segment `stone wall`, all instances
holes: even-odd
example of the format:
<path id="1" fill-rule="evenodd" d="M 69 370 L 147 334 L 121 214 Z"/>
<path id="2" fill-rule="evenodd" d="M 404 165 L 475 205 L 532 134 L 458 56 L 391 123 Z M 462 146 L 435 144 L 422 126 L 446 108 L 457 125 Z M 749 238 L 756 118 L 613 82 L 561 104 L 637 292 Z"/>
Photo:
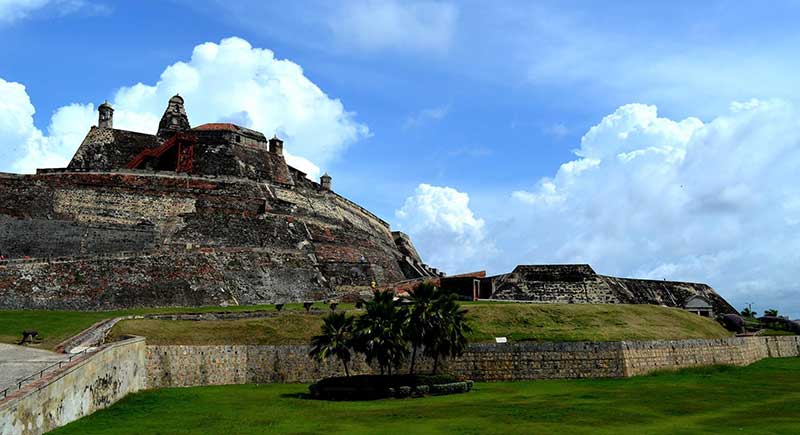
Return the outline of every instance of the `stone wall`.
<path id="1" fill-rule="evenodd" d="M 304 179 L 293 186 L 228 177 L 193 177 L 159 172 L 47 172 L 34 175 L 0 174 L 0 255 L 8 260 L 0 260 L 0 309 L 74 309 L 85 310 L 178 305 L 183 306 L 272 303 L 334 298 L 338 286 L 389 284 L 406 279 L 398 262 L 404 261 L 387 224 L 368 211 L 334 193 L 319 190 L 314 183 Z"/>
<path id="2" fill-rule="evenodd" d="M 668 368 L 679 368 L 712 365 L 718 364 L 744 366 L 765 358 L 774 357 L 793 357 L 800 356 L 800 336 L 791 336 L 787 337 L 742 337 L 708 340 L 686 340 L 639 342 L 621 342 L 625 376 L 637 376 Z"/>
<path id="3" fill-rule="evenodd" d="M 462 357 L 442 363 L 442 370 L 478 381 L 502 381 L 567 378 L 613 378 L 646 374 L 654 371 L 715 364 L 745 365 L 769 357 L 800 356 L 800 336 L 786 337 L 755 337 L 700 340 L 635 342 L 607 342 L 472 344 Z M 332 360 L 319 364 L 308 358 L 309 346 L 147 346 L 148 388 L 180 386 L 280 382 L 312 382 L 325 377 L 344 374 L 340 362 Z M 376 369 L 367 365 L 359 354 L 352 362 L 351 374 L 376 373 Z M 419 371 L 430 370 L 431 361 L 423 359 L 418 362 Z"/>
<path id="4" fill-rule="evenodd" d="M 37 435 L 47 432 L 112 404 L 128 394 L 141 390 L 146 387 L 145 344 L 144 339 L 138 337 L 104 346 L 95 353 L 76 360 L 62 368 L 46 374 L 42 379 L 26 385 L 23 389 L 13 393 L 6 399 L 0 402 L 0 432 L 4 435 Z"/>
<path id="5" fill-rule="evenodd" d="M 651 304 L 682 308 L 686 302 L 694 296 L 701 296 L 710 301 L 715 314 L 737 313 L 737 311 L 708 285 L 700 283 L 622 278 L 599 275 L 587 264 L 565 264 L 563 265 L 519 265 L 510 273 L 489 278 L 484 285 L 494 288 L 493 299 L 546 303 L 598 304 L 603 303 L 630 304 Z"/>

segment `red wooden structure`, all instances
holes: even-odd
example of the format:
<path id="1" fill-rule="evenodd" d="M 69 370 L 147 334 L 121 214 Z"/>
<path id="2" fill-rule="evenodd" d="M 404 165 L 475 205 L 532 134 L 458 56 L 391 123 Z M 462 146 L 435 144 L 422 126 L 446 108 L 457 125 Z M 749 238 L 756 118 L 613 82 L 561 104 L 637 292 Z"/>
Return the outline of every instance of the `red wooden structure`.
<path id="1" fill-rule="evenodd" d="M 127 169 L 140 169 L 147 166 L 150 162 L 150 167 L 155 170 L 173 170 L 179 173 L 192 173 L 193 169 L 194 152 L 194 148 L 196 144 L 196 138 L 194 134 L 188 133 L 177 133 L 164 142 L 160 147 L 145 149 L 133 159 L 124 167 Z"/>

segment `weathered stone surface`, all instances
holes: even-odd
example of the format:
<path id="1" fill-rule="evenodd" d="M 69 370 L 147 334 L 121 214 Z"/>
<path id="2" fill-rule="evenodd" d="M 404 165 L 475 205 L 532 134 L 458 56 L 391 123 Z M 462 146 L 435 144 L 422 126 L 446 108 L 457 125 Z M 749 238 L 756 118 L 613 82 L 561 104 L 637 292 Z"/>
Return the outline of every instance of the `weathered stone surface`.
<path id="1" fill-rule="evenodd" d="M 642 375 L 656 371 L 715 364 L 746 365 L 767 357 L 800 357 L 800 336 L 784 337 L 748 337 L 705 340 L 650 341 L 634 342 L 596 342 L 472 344 L 461 358 L 443 361 L 442 371 L 479 381 L 501 381 L 576 378 L 612 378 Z M 320 363 L 308 358 L 309 346 L 287 346 L 237 345 L 223 346 L 147 345 L 148 388 L 243 383 L 292 382 L 313 382 L 328 376 L 344 376 L 340 361 L 333 359 Z M 351 363 L 351 374 L 378 374 L 377 368 L 368 366 L 361 355 L 356 355 Z M 422 357 L 416 364 L 420 372 L 430 371 L 431 361 Z"/>
<path id="2" fill-rule="evenodd" d="M 398 247 L 387 223 L 363 208 L 305 178 L 304 174 L 287 166 L 282 156 L 269 152 L 261 134 L 237 127 L 232 131 L 218 128 L 199 130 L 212 136 L 221 132 L 228 144 L 232 159 L 218 161 L 199 152 L 195 167 L 203 173 L 191 175 L 116 168 L 110 171 L 82 170 L 44 171 L 35 175 L 0 174 L 0 254 L 7 259 L 0 262 L 0 307 L 92 309 L 171 305 L 246 304 L 299 301 L 335 297 L 338 286 L 369 286 L 373 281 L 385 285 L 412 277 L 403 272 L 407 256 Z M 79 150 L 74 163 L 90 165 Z M 263 168 L 236 162 L 267 161 Z M 227 176 L 225 167 L 243 168 Z M 413 249 L 409 240 L 403 240 L 403 249 Z M 111 146 L 128 147 L 112 140 Z M 418 261 L 420 270 L 430 270 Z M 89 136 L 100 134 L 94 128 Z"/>
<path id="3" fill-rule="evenodd" d="M 588 265 L 519 265 L 511 273 L 484 279 L 481 285 L 489 285 L 494 287 L 493 299 L 529 301 L 543 303 L 590 303 L 655 304 L 683 308 L 686 301 L 695 296 L 701 296 L 708 300 L 717 314 L 738 313 L 735 309 L 707 284 L 622 278 L 599 275 Z"/>
<path id="4" fill-rule="evenodd" d="M 4 435 L 39 435 L 108 406 L 130 393 L 146 388 L 145 342 L 143 338 L 133 338 L 124 341 L 107 345 L 96 352 L 76 359 L 61 368 L 48 371 L 43 378 L 24 385 L 22 390 L 12 392 L 6 400 L 0 400 L 0 432 Z"/>

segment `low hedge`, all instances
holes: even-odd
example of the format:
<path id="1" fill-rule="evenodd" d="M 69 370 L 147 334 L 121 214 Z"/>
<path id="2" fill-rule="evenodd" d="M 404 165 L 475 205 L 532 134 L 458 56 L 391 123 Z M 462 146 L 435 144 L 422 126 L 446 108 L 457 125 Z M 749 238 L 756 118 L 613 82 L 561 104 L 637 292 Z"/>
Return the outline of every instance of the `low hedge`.
<path id="1" fill-rule="evenodd" d="M 310 386 L 309 389 L 312 397 L 327 400 L 372 400 L 392 397 L 396 398 L 419 397 L 427 395 L 442 395 L 469 392 L 473 385 L 472 381 L 448 375 L 395 375 L 391 376 L 371 375 L 357 375 L 359 376 L 326 378 Z"/>

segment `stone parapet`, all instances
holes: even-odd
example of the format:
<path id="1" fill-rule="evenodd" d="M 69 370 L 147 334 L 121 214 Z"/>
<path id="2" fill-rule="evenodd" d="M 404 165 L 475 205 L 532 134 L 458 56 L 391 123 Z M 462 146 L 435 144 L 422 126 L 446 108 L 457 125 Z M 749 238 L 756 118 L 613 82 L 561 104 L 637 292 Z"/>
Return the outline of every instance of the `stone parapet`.
<path id="1" fill-rule="evenodd" d="M 462 357 L 442 362 L 442 370 L 478 381 L 501 381 L 578 378 L 615 378 L 642 375 L 656 371 L 715 364 L 744 365 L 769 357 L 800 357 L 800 336 L 785 337 L 751 337 L 704 340 L 653 341 L 633 342 L 595 342 L 472 344 Z M 258 345 L 212 346 L 159 345 L 147 346 L 148 388 L 158 387 L 280 382 L 284 383 L 313 382 L 325 377 L 345 375 L 337 359 L 319 363 L 308 357 L 310 346 L 272 346 Z M 351 361 L 351 374 L 378 373 L 377 369 L 366 364 L 362 356 L 358 355 Z M 421 373 L 430 370 L 432 361 L 422 357 L 416 365 Z"/>

